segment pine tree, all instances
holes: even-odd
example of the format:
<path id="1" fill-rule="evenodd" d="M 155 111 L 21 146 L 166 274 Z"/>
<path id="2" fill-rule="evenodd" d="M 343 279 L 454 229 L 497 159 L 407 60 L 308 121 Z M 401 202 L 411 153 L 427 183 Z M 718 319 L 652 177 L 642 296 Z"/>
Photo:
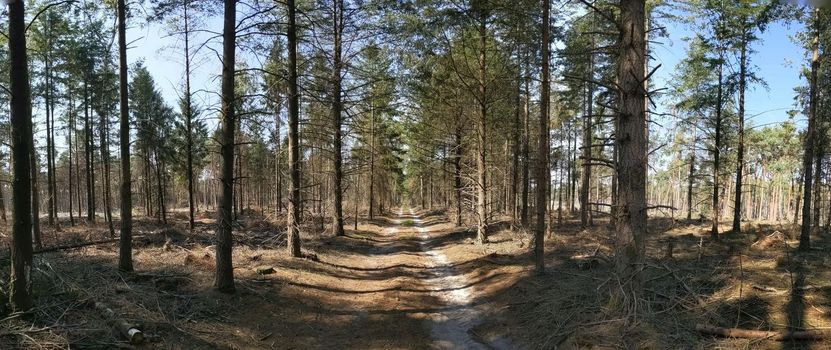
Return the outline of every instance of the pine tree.
<path id="1" fill-rule="evenodd" d="M 25 32 L 26 28 L 24 1 L 15 1 L 8 4 L 8 41 L 10 69 L 10 80 L 9 90 L 11 94 L 10 109 L 13 173 L 13 220 L 11 249 L 12 261 L 9 289 L 10 302 L 14 311 L 27 311 L 33 306 L 31 278 L 32 266 L 32 193 L 30 173 L 33 147 L 31 93 Z"/>

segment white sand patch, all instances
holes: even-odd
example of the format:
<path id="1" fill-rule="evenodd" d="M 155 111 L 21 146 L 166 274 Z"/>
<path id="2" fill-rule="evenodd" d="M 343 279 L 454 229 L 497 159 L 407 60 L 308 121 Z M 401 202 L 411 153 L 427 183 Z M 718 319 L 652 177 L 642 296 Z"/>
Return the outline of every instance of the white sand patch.
<path id="1" fill-rule="evenodd" d="M 442 308 L 451 308 L 433 313 L 428 320 L 433 341 L 432 347 L 436 349 L 487 349 L 484 345 L 473 339 L 469 331 L 481 321 L 477 310 L 468 306 L 473 300 L 471 292 L 471 287 L 466 277 L 458 272 L 451 264 L 450 260 L 443 252 L 429 248 L 428 243 L 430 237 L 428 228 L 422 226 L 423 221 L 415 216 L 411 208 L 410 214 L 421 239 L 418 244 L 430 259 L 431 272 L 435 277 L 428 280 L 431 289 L 436 290 L 433 294 L 439 297 L 443 302 Z"/>

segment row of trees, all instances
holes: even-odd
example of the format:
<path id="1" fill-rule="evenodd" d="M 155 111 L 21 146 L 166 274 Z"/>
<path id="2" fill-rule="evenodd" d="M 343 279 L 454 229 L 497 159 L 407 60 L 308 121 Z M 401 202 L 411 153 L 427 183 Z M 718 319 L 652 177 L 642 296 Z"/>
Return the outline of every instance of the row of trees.
<path id="1" fill-rule="evenodd" d="M 798 19 L 810 24 L 803 39 L 815 54 L 808 75 L 812 83 L 799 100 L 809 118 L 802 171 L 794 171 L 799 144 L 794 123 L 760 129 L 748 128 L 743 96 L 750 85 L 760 82 L 751 68 L 752 46 L 758 34 L 787 11 L 780 2 L 744 1 L 729 3 L 698 0 L 675 2 L 632 0 L 584 2 L 552 11 L 550 1 L 395 2 L 377 1 L 264 1 L 240 7 L 237 1 L 153 0 L 148 20 L 159 23 L 180 39 L 184 70 L 178 109 L 168 106 L 148 70 L 138 63 L 127 78 L 126 19 L 131 15 L 120 0 L 115 7 L 68 2 L 37 4 L 30 31 L 13 37 L 10 21 L 9 50 L 14 218 L 14 282 L 31 267 L 31 224 L 39 246 L 39 206 L 45 201 L 50 225 L 57 229 L 59 213 L 68 211 L 70 226 L 85 211 L 87 221 L 94 221 L 101 208 L 113 234 L 112 200 L 120 204 L 120 269 L 133 270 L 130 249 L 134 188 L 143 213 L 165 223 L 170 208 L 187 203 L 191 230 L 199 207 L 217 210 L 217 289 L 233 292 L 232 223 L 247 207 L 285 215 L 289 254 L 300 257 L 300 224 L 309 217 L 331 218 L 333 235 L 343 235 L 348 215 L 372 217 L 407 199 L 426 208 L 447 207 L 458 226 L 472 213 L 478 243 L 488 243 L 488 225 L 496 214 L 508 214 L 515 224 L 534 229 L 537 271 L 544 272 L 543 241 L 549 227 L 577 209 L 582 226 L 590 227 L 597 212 L 610 212 L 616 235 L 616 276 L 637 291 L 637 270 L 643 258 L 647 211 L 661 209 L 711 214 L 713 238 L 718 239 L 720 218 L 733 211 L 733 230 L 740 231 L 742 215 L 784 217 L 802 204 L 804 229 L 819 212 L 823 164 L 821 141 L 827 137 L 822 99 L 827 95 L 822 62 L 828 36 L 826 9 Z M 677 67 L 678 84 L 665 95 L 673 106 L 668 113 L 657 108 L 657 89 L 648 82 L 657 68 L 649 63 L 649 42 L 663 34 L 653 15 L 669 8 L 696 31 L 686 58 Z M 219 106 L 197 104 L 191 84 L 193 62 L 206 52 L 220 54 L 222 67 Z M 45 126 L 46 190 L 39 186 L 41 148 L 25 136 L 31 135 L 31 100 L 40 105 Z M 199 37 L 208 18 L 223 18 L 222 39 Z M 671 133 L 649 138 L 650 120 L 670 119 Z M 13 295 L 16 307 L 26 308 L 27 280 Z M 24 64 L 36 72 L 31 80 L 16 69 L 22 51 Z M 16 94 L 20 85 L 34 86 L 36 99 Z M 110 125 L 117 108 L 119 115 L 118 138 L 111 137 Z M 764 187 L 779 189 L 776 202 L 763 199 Z M 647 181 L 648 160 L 662 164 Z M 218 112 L 218 127 L 211 131 L 210 110 Z M 553 61 L 550 48 L 555 40 L 561 43 Z M 116 144 L 121 149 L 117 158 L 108 153 Z M 33 59 L 25 58 L 27 36 Z M 117 198 L 112 192 L 113 182 L 121 184 Z M 733 210 L 721 197 L 733 196 Z M 793 158 L 780 157 L 782 145 Z M 117 26 L 107 27 L 115 14 Z M 109 169 L 117 160 L 119 171 Z"/>
<path id="2" fill-rule="evenodd" d="M 393 77 L 389 50 L 381 41 L 362 42 L 371 26 L 359 29 L 356 14 L 381 16 L 377 8 L 340 3 L 260 4 L 239 21 L 232 17 L 238 3 L 215 1 L 162 0 L 149 2 L 148 23 L 162 23 L 173 36 L 181 37 L 185 69 L 178 109 L 168 105 L 149 71 L 141 62 L 129 68 L 132 78 L 127 79 L 126 38 L 127 18 L 140 13 L 116 6 L 59 2 L 33 3 L 34 11 L 29 11 L 28 51 L 40 54 L 28 61 L 35 73 L 30 81 L 39 122 L 46 123 L 46 130 L 31 135 L 46 136 L 46 145 L 31 143 L 29 224 L 34 227 L 35 248 L 40 248 L 40 212 L 44 202 L 50 230 L 84 221 L 94 223 L 101 212 L 114 235 L 114 219 L 121 218 L 120 270 L 133 270 L 130 249 L 133 209 L 166 224 L 172 207 L 189 205 L 189 227 L 194 229 L 197 210 L 217 210 L 220 219 L 217 230 L 217 289 L 233 292 L 231 269 L 231 223 L 248 208 L 287 214 L 291 255 L 300 256 L 299 226 L 303 218 L 332 215 L 343 235 L 344 207 L 356 214 L 365 210 L 371 217 L 400 201 L 401 166 L 401 126 L 393 119 L 397 113 L 394 97 L 397 83 Z M 192 63 L 215 42 L 211 38 L 193 43 L 202 25 L 221 14 L 226 24 L 222 45 L 224 71 L 219 125 L 211 135 L 210 105 L 198 106 L 190 85 Z M 334 26 L 289 24 L 298 11 L 340 24 Z M 111 125 L 117 107 L 120 112 L 118 137 L 114 137 Z M 344 46 L 341 60 L 327 55 L 334 46 Z M 343 140 L 349 149 L 333 152 L 334 140 Z M 120 215 L 111 215 L 111 201 L 121 201 Z M 24 212 L 18 210 L 20 194 L 13 193 L 15 216 Z M 12 297 L 28 295 L 28 282 L 14 284 L 25 288 Z M 248 67 L 249 60 L 266 61 L 261 67 Z M 344 194 L 351 196 L 354 206 L 343 205 Z M 31 258 L 24 259 L 20 272 L 30 268 Z M 110 155 L 109 147 L 121 147 L 119 156 Z M 331 71 L 332 60 L 339 61 L 340 71 Z M 112 162 L 121 162 L 118 172 L 109 168 Z M 245 60 L 235 60 L 236 52 L 244 52 Z M 120 191 L 113 195 L 114 183 L 120 183 Z M 115 38 L 119 39 L 119 52 L 113 49 Z M 23 168 L 13 165 L 15 178 Z M 344 116 L 342 121 L 331 121 L 334 115 Z M 23 301 L 14 305 L 24 310 L 27 304 Z M 119 61 L 119 73 L 114 72 L 116 57 Z M 335 78 L 342 76 L 344 82 L 336 85 Z M 17 238 L 14 244 L 31 245 Z M 44 177 L 48 186 L 37 186 Z M 108 28 L 115 14 L 116 25 Z M 39 165 L 45 153 L 46 166 Z M 263 27 L 272 34 L 262 36 Z M 329 207 L 334 199 L 341 204 Z"/>

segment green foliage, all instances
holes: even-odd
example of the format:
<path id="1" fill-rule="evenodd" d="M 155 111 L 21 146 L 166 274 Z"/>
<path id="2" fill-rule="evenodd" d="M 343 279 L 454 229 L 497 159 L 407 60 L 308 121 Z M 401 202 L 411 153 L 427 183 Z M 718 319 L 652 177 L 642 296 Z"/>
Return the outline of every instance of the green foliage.
<path id="1" fill-rule="evenodd" d="M 134 146 L 134 153 L 147 160 L 157 166 L 174 159 L 178 156 L 175 146 L 173 129 L 174 121 L 179 118 L 172 108 L 166 104 L 160 92 L 156 87 L 154 80 L 145 66 L 141 62 L 133 67 L 133 79 L 130 83 L 130 109 L 136 131 L 136 140 Z"/>

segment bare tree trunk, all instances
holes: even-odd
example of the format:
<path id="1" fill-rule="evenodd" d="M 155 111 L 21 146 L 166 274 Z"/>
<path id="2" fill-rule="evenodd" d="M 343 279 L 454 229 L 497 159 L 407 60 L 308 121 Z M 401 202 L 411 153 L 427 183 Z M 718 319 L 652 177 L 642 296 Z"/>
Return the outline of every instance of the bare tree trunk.
<path id="1" fill-rule="evenodd" d="M 104 113 L 99 113 L 99 127 L 100 149 L 103 168 L 103 178 L 104 182 L 103 197 L 105 209 L 105 217 L 111 237 L 115 236 L 114 224 L 113 223 L 110 187 L 111 188 L 110 164 L 109 141 L 108 137 L 109 133 L 109 117 Z"/>
<path id="2" fill-rule="evenodd" d="M 424 185 L 423 176 L 419 176 L 419 189 L 420 193 L 419 194 L 421 205 L 420 205 L 422 210 L 426 207 L 426 202 L 424 192 Z"/>
<path id="3" fill-rule="evenodd" d="M 287 0 L 288 14 L 289 73 L 289 118 L 288 122 L 289 132 L 289 165 L 291 181 L 289 189 L 290 195 L 289 204 L 289 212 L 287 216 L 288 242 L 288 249 L 291 256 L 296 257 L 301 257 L 301 250 L 298 221 L 300 204 L 300 159 L 298 134 L 299 116 L 299 98 L 297 76 L 297 28 L 295 14 L 296 9 L 295 0 Z"/>
<path id="4" fill-rule="evenodd" d="M 524 84 L 525 96 L 524 104 L 523 125 L 522 151 L 523 155 L 522 194 L 521 215 L 521 223 L 523 227 L 528 227 L 529 223 L 528 210 L 530 174 L 529 174 L 531 165 L 529 145 L 530 133 L 530 90 L 529 86 L 530 82 L 530 69 L 526 60 L 526 75 Z"/>
<path id="5" fill-rule="evenodd" d="M 281 122 L 280 113 L 282 105 L 282 99 L 276 103 L 275 118 L 275 170 L 275 192 L 276 212 L 278 213 L 282 211 L 282 167 L 281 158 L 282 141 L 280 133 L 281 133 Z"/>
<path id="6" fill-rule="evenodd" d="M 67 129 L 68 143 L 67 147 L 68 157 L 67 156 L 68 163 L 67 176 L 68 180 L 69 204 L 69 208 L 70 226 L 75 226 L 73 209 L 74 201 L 73 190 L 75 186 L 73 186 L 73 148 L 72 135 L 74 127 L 74 102 L 72 98 L 73 94 L 71 90 L 67 94 L 69 98 Z"/>
<path id="7" fill-rule="evenodd" d="M 817 122 L 818 82 L 818 73 L 820 64 L 819 55 L 819 30 L 814 28 L 812 47 L 813 54 L 811 63 L 809 101 L 809 115 L 804 144 L 803 169 L 803 192 L 802 223 L 800 238 L 799 249 L 804 250 L 810 249 L 811 217 L 813 170 L 814 146 L 816 122 Z M 818 27 L 819 15 L 819 9 L 815 9 L 814 27 Z"/>
<path id="8" fill-rule="evenodd" d="M 7 223 L 5 196 L 4 191 L 4 187 L 2 183 L 0 183 L 0 217 L 4 223 Z"/>
<path id="9" fill-rule="evenodd" d="M 562 216 L 563 208 L 563 176 L 564 172 L 563 165 L 564 159 L 560 159 L 558 162 L 558 185 L 557 183 L 558 189 L 558 206 L 557 217 L 558 225 L 561 226 L 563 222 L 563 214 Z M 561 147 L 563 142 L 560 142 Z"/>
<path id="10" fill-rule="evenodd" d="M 690 162 L 688 178 L 687 195 L 687 220 L 691 220 L 692 216 L 693 196 L 694 179 L 695 163 L 695 151 L 691 151 L 689 163 Z"/>
<path id="11" fill-rule="evenodd" d="M 577 162 L 577 132 L 576 127 L 573 131 L 569 136 L 572 142 L 571 143 L 570 153 L 571 155 L 570 167 L 571 171 L 569 173 L 570 193 L 569 197 L 570 213 L 576 213 L 575 204 L 576 187 L 577 179 L 577 168 L 576 170 Z"/>
<path id="12" fill-rule="evenodd" d="M 236 11 L 236 0 L 224 0 L 223 49 L 221 91 L 222 104 L 221 121 L 221 142 L 220 146 L 222 162 L 221 169 L 222 196 L 220 200 L 216 245 L 216 267 L 215 288 L 219 291 L 225 293 L 235 293 L 232 257 L 233 239 L 232 233 L 233 224 L 234 172 L 235 135 L 236 117 L 234 108 L 235 100 L 234 82 L 235 70 Z"/>
<path id="13" fill-rule="evenodd" d="M 593 103 L 594 90 L 591 81 L 593 77 L 594 61 L 594 57 L 592 53 L 588 53 L 588 68 L 586 74 L 586 98 L 585 115 L 583 119 L 582 162 L 581 184 L 579 197 L 580 203 L 581 228 L 584 229 L 591 226 L 589 196 L 591 181 L 591 169 L 593 129 L 592 125 Z"/>
<path id="14" fill-rule="evenodd" d="M 739 79 L 738 134 L 737 160 L 736 167 L 734 210 L 733 215 L 732 232 L 737 234 L 741 232 L 743 183 L 744 161 L 744 146 L 745 130 L 744 126 L 745 120 L 745 102 L 747 54 L 747 33 L 742 33 L 740 46 Z"/>
<path id="15" fill-rule="evenodd" d="M 433 177 L 433 173 L 431 172 L 429 176 L 429 200 L 428 205 L 429 205 L 428 209 L 431 210 L 433 209 L 434 196 Z"/>
<path id="16" fill-rule="evenodd" d="M 719 196 L 720 187 L 719 180 L 721 148 L 722 109 L 723 107 L 723 65 L 724 63 L 723 50 L 721 47 L 719 52 L 718 73 L 718 80 L 716 110 L 716 121 L 713 152 L 713 170 L 712 209 L 712 218 L 711 237 L 715 242 L 720 240 L 719 231 L 720 211 Z"/>
<path id="17" fill-rule="evenodd" d="M 184 23 L 184 48 L 185 70 L 185 121 L 186 125 L 187 169 L 188 194 L 189 214 L 189 228 L 192 232 L 195 226 L 194 180 L 193 159 L 193 134 L 192 130 L 194 113 L 193 112 L 191 87 L 190 83 L 191 69 L 190 46 L 190 18 L 189 14 L 190 0 L 183 1 Z"/>
<path id="18" fill-rule="evenodd" d="M 77 128 L 77 114 L 76 117 L 73 121 L 73 125 L 71 126 L 76 135 L 75 148 L 75 177 L 78 183 L 79 184 L 75 187 L 76 191 L 75 193 L 76 199 L 77 216 L 79 221 L 83 220 L 82 211 L 83 206 L 82 203 L 82 196 L 81 189 L 82 191 L 80 166 L 81 160 L 80 150 L 76 144 L 81 140 Z"/>
<path id="19" fill-rule="evenodd" d="M 355 182 L 354 186 L 355 186 L 353 201 L 354 209 L 354 221 L 353 230 L 356 231 L 358 230 L 359 207 L 360 197 L 360 174 L 356 172 L 355 178 Z"/>
<path id="20" fill-rule="evenodd" d="M 369 179 L 368 202 L 368 215 L 370 220 L 374 219 L 375 199 L 375 192 L 374 194 L 375 186 L 375 114 L 373 102 L 370 100 L 370 170 Z"/>
<path id="21" fill-rule="evenodd" d="M 132 190 L 130 144 L 130 122 L 128 106 L 128 85 L 126 47 L 126 15 L 125 0 L 118 0 L 117 5 L 118 27 L 119 67 L 119 133 L 121 162 L 120 167 L 121 172 L 120 195 L 120 220 L 119 271 L 133 271 L 132 256 Z"/>
<path id="22" fill-rule="evenodd" d="M 815 140 L 816 146 L 814 152 L 815 154 L 814 175 L 813 195 L 814 201 L 812 209 L 813 210 L 812 221 L 813 228 L 819 228 L 821 220 L 822 191 L 822 179 L 823 175 L 822 170 L 824 148 L 825 144 L 823 135 L 824 131 L 821 123 L 817 127 L 817 134 Z"/>
<path id="23" fill-rule="evenodd" d="M 32 123 L 31 90 L 29 78 L 25 33 L 26 29 L 24 1 L 13 1 L 8 4 L 8 37 L 10 70 L 10 114 L 13 173 L 13 219 L 11 249 L 11 271 L 9 287 L 9 294 L 12 308 L 16 311 L 26 311 L 32 307 L 31 287 L 32 249 L 32 195 L 30 177 L 31 151 L 33 146 Z"/>
<path id="24" fill-rule="evenodd" d="M 342 166 L 342 147 L 341 123 L 342 103 L 341 98 L 342 50 L 342 34 L 344 26 L 344 21 L 343 0 L 333 0 L 333 17 L 334 47 L 333 70 L 332 76 L 333 82 L 333 99 L 331 111 L 332 115 L 333 139 L 334 165 L 333 188 L 333 232 L 335 236 L 341 236 L 346 235 L 344 231 L 342 179 L 343 175 Z"/>
<path id="25" fill-rule="evenodd" d="M 454 146 L 454 184 L 456 203 L 456 217 L 455 222 L 456 226 L 462 226 L 462 163 L 463 148 L 462 142 L 462 129 L 460 125 L 457 125 L 455 133 Z"/>
<path id="26" fill-rule="evenodd" d="M 620 0 L 619 66 L 620 98 L 619 129 L 616 135 L 620 158 L 618 167 L 620 216 L 618 223 L 615 251 L 615 265 L 617 274 L 621 281 L 630 281 L 630 287 L 637 292 L 641 287 L 639 273 L 644 257 L 647 218 L 646 195 L 646 115 L 644 107 L 645 92 L 643 88 L 645 77 L 645 0 Z"/>
<path id="27" fill-rule="evenodd" d="M 48 107 L 50 111 L 48 118 L 51 121 L 50 126 L 47 131 L 51 140 L 51 144 L 49 148 L 50 157 L 49 161 L 51 169 L 50 173 L 52 174 L 51 178 L 49 181 L 49 186 L 51 190 L 50 198 L 51 202 L 51 209 L 56 221 L 55 229 L 60 231 L 60 220 L 58 214 L 58 207 L 59 199 L 57 195 L 57 182 L 56 159 L 57 155 L 55 143 L 55 104 L 54 97 L 50 97 L 50 103 Z M 50 96 L 52 93 L 51 86 L 50 88 Z M 50 78 L 50 82 L 52 82 L 54 78 Z"/>
<path id="28" fill-rule="evenodd" d="M 94 185 L 93 154 L 92 126 L 90 120 L 90 103 L 88 81 L 85 75 L 84 88 L 84 133 L 85 137 L 84 142 L 85 169 L 87 196 L 87 221 L 91 223 L 95 223 L 95 189 Z"/>
<path id="29" fill-rule="evenodd" d="M 477 169 L 477 240 L 478 244 L 484 244 L 488 242 L 487 232 L 488 220 L 488 210 L 487 195 L 488 191 L 486 157 L 487 137 L 488 95 L 487 86 L 487 11 L 484 9 L 480 9 L 481 13 L 479 28 L 479 39 L 480 43 L 479 60 L 479 104 L 480 114 L 477 124 L 477 155 L 476 159 Z"/>
<path id="30" fill-rule="evenodd" d="M 542 0 L 542 40 L 541 44 L 542 62 L 540 97 L 540 111 L 538 153 L 537 172 L 536 214 L 537 218 L 534 234 L 535 238 L 534 250 L 535 258 L 535 271 L 542 274 L 545 268 L 544 243 L 546 224 L 546 215 L 548 196 L 548 188 L 550 171 L 548 165 L 549 151 L 549 128 L 550 74 L 549 70 L 550 52 L 549 44 L 550 38 L 550 0 Z"/>
<path id="31" fill-rule="evenodd" d="M 800 173 L 799 178 L 797 182 L 797 188 L 794 192 L 794 184 L 792 183 L 791 187 L 791 191 L 796 194 L 793 203 L 793 223 L 795 224 L 799 223 L 800 213 L 800 208 L 802 191 L 803 181 L 804 174 Z"/>
<path id="32" fill-rule="evenodd" d="M 54 210 L 55 200 L 54 186 L 52 186 L 54 175 L 53 160 L 54 162 L 53 151 L 53 139 L 51 115 L 54 111 L 51 107 L 53 103 L 51 98 L 52 90 L 51 65 L 51 61 L 49 53 L 49 49 L 47 49 L 44 55 L 44 69 L 45 91 L 44 95 L 46 119 L 47 165 L 48 221 L 50 226 L 54 226 L 57 212 Z M 50 29 L 50 36 L 52 32 L 51 23 L 51 18 L 48 18 Z M 51 38 L 47 41 L 51 44 Z"/>
<path id="33" fill-rule="evenodd" d="M 31 151 L 30 149 L 31 192 L 32 200 L 31 198 L 32 228 L 32 235 L 34 242 L 35 248 L 40 249 L 42 246 L 40 224 L 40 205 L 38 184 L 39 170 L 38 159 L 39 157 L 37 151 L 34 146 L 34 142 L 33 139 L 30 143 Z"/>
<path id="34" fill-rule="evenodd" d="M 157 163 L 155 169 L 156 181 L 156 185 L 158 194 L 157 198 L 158 212 L 157 220 L 161 223 L 166 223 L 165 209 L 164 204 L 165 197 L 164 193 L 165 190 L 163 184 L 163 174 L 161 158 L 158 149 L 155 152 L 155 156 Z"/>
<path id="35" fill-rule="evenodd" d="M 514 114 L 512 150 L 511 180 L 509 196 L 511 221 L 513 228 L 518 218 L 518 210 L 517 210 L 519 171 L 519 162 L 521 147 L 520 119 L 521 89 L 522 74 L 520 73 L 517 79 L 515 107 Z"/>
<path id="36" fill-rule="evenodd" d="M 619 210 L 620 208 L 618 204 L 619 200 L 619 193 L 618 170 L 617 166 L 619 162 L 619 151 L 617 142 L 613 144 L 612 160 L 615 167 L 612 171 L 611 183 L 610 208 L 610 216 L 609 227 L 613 228 L 617 227 L 617 221 L 619 218 Z M 617 134 L 619 129 L 618 121 L 617 118 L 614 122 L 614 133 Z"/>

